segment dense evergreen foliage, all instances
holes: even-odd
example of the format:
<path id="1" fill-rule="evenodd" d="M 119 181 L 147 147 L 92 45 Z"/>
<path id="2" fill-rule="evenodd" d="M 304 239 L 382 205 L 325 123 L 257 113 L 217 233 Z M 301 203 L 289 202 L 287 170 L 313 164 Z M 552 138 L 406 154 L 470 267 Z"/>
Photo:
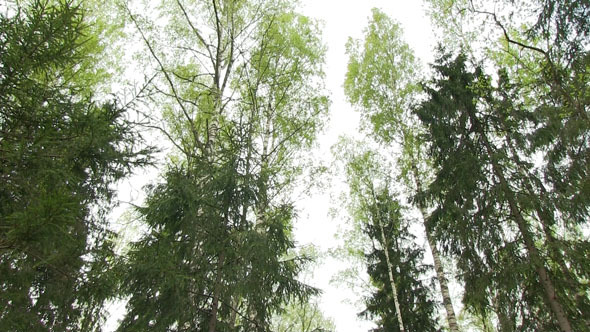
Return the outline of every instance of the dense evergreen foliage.
<path id="1" fill-rule="evenodd" d="M 436 304 L 432 296 L 433 285 L 430 275 L 432 267 L 424 263 L 424 252 L 409 228 L 411 224 L 407 209 L 403 207 L 398 196 L 392 189 L 394 182 L 388 173 L 385 160 L 376 153 L 363 147 L 363 142 L 349 142 L 345 140 L 339 144 L 340 157 L 345 164 L 346 181 L 349 187 L 349 212 L 355 225 L 359 228 L 362 237 L 361 242 L 368 242 L 357 248 L 347 248 L 351 251 L 359 251 L 366 262 L 368 274 L 374 287 L 371 294 L 365 298 L 366 308 L 359 315 L 376 320 L 376 331 L 437 331 L 438 322 L 434 319 Z"/>
<path id="2" fill-rule="evenodd" d="M 374 11 L 363 41 L 349 41 L 347 50 L 350 59 L 344 88 L 351 103 L 357 107 L 371 128 L 370 134 L 382 144 L 397 147 L 402 153 L 396 157 L 401 179 L 414 198 L 413 202 L 420 212 L 433 255 L 450 329 L 458 330 L 446 288 L 445 274 L 437 260 L 439 246 L 448 259 L 455 260 L 465 289 L 463 302 L 468 312 L 474 313 L 500 330 L 584 330 L 589 326 L 584 314 L 588 304 L 588 282 L 587 237 L 583 233 L 587 226 L 587 148 L 587 58 L 587 19 L 588 3 L 550 1 L 522 3 L 495 1 L 493 6 L 483 1 L 430 1 L 435 19 L 451 39 L 448 44 L 459 56 L 454 58 L 443 51 L 433 68 L 433 78 L 422 84 L 425 96 L 417 86 L 416 70 L 411 52 L 401 38 L 399 27 L 379 11 Z M 489 36 L 495 34 L 500 41 L 497 50 L 489 46 L 480 51 L 474 45 L 490 43 Z M 498 68 L 495 78 L 485 72 L 482 63 L 487 61 L 488 67 Z M 518 17 L 531 25 L 517 26 L 508 18 Z M 538 16 L 525 16 L 532 11 Z"/>
<path id="3" fill-rule="evenodd" d="M 142 139 L 125 118 L 126 111 L 114 103 L 99 104 L 93 101 L 87 86 L 80 85 L 74 67 L 89 57 L 88 50 L 82 47 L 89 31 L 84 22 L 84 13 L 82 8 L 70 2 L 33 1 L 27 5 L 11 7 L 12 14 L 0 17 L 0 298 L 0 329 L 4 331 L 56 331 L 95 330 L 100 328 L 102 306 L 105 299 L 111 296 L 115 281 L 107 272 L 113 255 L 112 244 L 113 234 L 108 230 L 105 213 L 113 194 L 113 183 L 129 174 L 132 167 L 145 164 L 148 151 L 137 149 Z"/>
<path id="4" fill-rule="evenodd" d="M 496 96 L 488 78 L 477 66 L 472 73 L 466 69 L 464 56 L 452 59 L 442 58 L 436 67 L 440 76 L 428 88 L 429 100 L 418 107 L 417 113 L 428 128 L 428 141 L 432 142 L 431 153 L 439 170 L 426 195 L 429 200 L 437 201 L 439 206 L 433 214 L 431 220 L 448 252 L 458 256 L 458 265 L 466 286 L 465 303 L 482 313 L 493 307 L 499 318 L 504 330 L 552 330 L 557 328 L 551 318 L 542 314 L 552 310 L 555 318 L 577 322 L 578 329 L 585 325 L 581 311 L 587 304 L 567 303 L 574 298 L 581 285 L 573 280 L 561 254 L 550 249 L 558 240 L 551 228 L 555 221 L 539 200 L 533 186 L 544 184 L 529 171 L 535 166 L 518 158 L 522 150 L 516 150 L 525 142 L 520 129 L 525 127 L 526 114 L 518 114 L 519 109 L 512 108 L 508 79 L 501 73 Z M 571 239 L 571 245 L 586 243 Z M 578 308 L 568 313 L 567 308 Z M 577 261 L 577 255 L 569 258 Z"/>
<path id="5" fill-rule="evenodd" d="M 396 317 L 391 297 L 391 286 L 388 281 L 388 274 L 384 250 L 389 250 L 388 255 L 395 269 L 397 294 L 405 330 L 410 331 L 437 331 L 437 324 L 434 315 L 436 305 L 430 293 L 434 287 L 433 283 L 423 280 L 431 268 L 423 264 L 424 256 L 423 249 L 416 245 L 415 237 L 409 230 L 408 222 L 403 220 L 401 208 L 398 202 L 392 199 L 391 193 L 384 191 L 376 195 L 377 200 L 371 210 L 372 218 L 381 218 L 385 237 L 392 240 L 388 248 L 377 246 L 367 255 L 368 273 L 377 289 L 372 298 L 367 300 L 367 309 L 361 313 L 369 317 L 373 316 L 379 319 L 377 331 L 400 331 Z M 369 224 L 365 229 L 368 237 L 376 239 L 381 236 L 379 227 Z"/>
<path id="6" fill-rule="evenodd" d="M 402 151 L 395 157 L 405 190 L 412 195 L 421 193 L 424 188 L 422 183 L 426 182 L 432 172 L 420 135 L 422 128 L 417 124 L 418 120 L 410 112 L 412 103 L 419 97 L 420 88 L 419 81 L 419 67 L 410 48 L 402 39 L 402 31 L 399 25 L 379 10 L 374 9 L 373 14 L 365 31 L 365 41 L 349 40 L 346 51 L 350 55 L 344 88 L 349 101 L 360 111 L 365 121 L 369 123 L 372 129 L 368 133 L 387 148 L 392 147 Z M 433 233 L 427 219 L 429 213 L 423 204 L 414 204 L 422 218 L 422 223 L 434 261 L 434 265 L 450 330 L 458 331 L 457 321 L 450 294 L 446 275 Z"/>

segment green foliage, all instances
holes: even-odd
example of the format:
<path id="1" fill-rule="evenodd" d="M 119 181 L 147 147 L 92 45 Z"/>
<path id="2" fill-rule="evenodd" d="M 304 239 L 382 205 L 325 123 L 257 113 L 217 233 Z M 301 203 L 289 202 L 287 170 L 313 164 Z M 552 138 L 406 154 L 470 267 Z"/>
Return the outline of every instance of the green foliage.
<path id="1" fill-rule="evenodd" d="M 100 331 L 105 301 L 116 294 L 129 301 L 119 331 L 268 331 L 309 331 L 335 328 L 309 299 L 319 291 L 299 280 L 308 257 L 294 250 L 292 227 L 297 215 L 291 192 L 310 164 L 306 151 L 314 144 L 327 116 L 329 101 L 323 89 L 325 47 L 319 38 L 319 24 L 295 12 L 293 4 L 285 0 L 243 1 L 238 0 L 135 2 L 31 0 L 4 2 L 0 20 L 0 331 Z M 349 102 L 359 109 L 372 138 L 395 149 L 396 169 L 424 220 L 428 242 L 456 261 L 464 291 L 465 321 L 477 329 L 509 331 L 584 330 L 590 329 L 590 243 L 587 236 L 590 211 L 589 31 L 589 0 L 429 0 L 432 17 L 444 33 L 446 47 L 469 54 L 455 57 L 442 51 L 430 81 L 420 85 L 420 69 L 397 23 L 375 8 L 361 40 L 349 40 L 345 48 L 349 59 L 344 89 Z M 372 289 L 361 315 L 377 320 L 378 330 L 400 330 L 399 316 L 408 331 L 437 331 L 430 267 L 423 264 L 423 252 L 410 230 L 413 221 L 401 201 L 387 161 L 358 143 L 347 143 L 339 146 L 350 191 L 346 201 L 353 224 L 345 238 L 347 255 L 367 263 Z M 152 149 L 146 148 L 126 110 L 114 102 L 100 103 L 120 72 L 121 48 L 136 44 L 134 34 L 145 48 L 134 59 L 150 80 L 142 92 L 150 98 L 142 101 L 154 111 L 147 125 L 160 131 L 174 147 L 159 183 L 147 186 L 147 202 L 136 211 L 148 231 L 122 257 L 114 258 L 115 234 L 109 231 L 106 216 L 113 203 L 113 185 L 137 166 L 149 164 Z M 125 23 L 133 24 L 133 34 L 125 35 Z M 443 296 L 447 313 L 453 305 Z"/>
<path id="2" fill-rule="evenodd" d="M 416 238 L 409 232 L 409 224 L 404 218 L 402 209 L 398 202 L 393 199 L 391 194 L 386 190 L 377 194 L 374 210 L 380 211 L 371 213 L 373 219 L 381 215 L 383 227 L 386 231 L 385 235 L 391 242 L 389 250 L 389 256 L 392 263 L 395 267 L 395 276 L 398 299 L 400 303 L 404 326 L 408 331 L 438 331 L 435 317 L 436 305 L 432 298 L 431 290 L 435 288 L 434 280 L 424 278 L 433 268 L 424 264 L 424 250 L 416 246 Z M 375 331 L 400 331 L 391 297 L 391 287 L 388 281 L 388 275 L 383 246 L 374 246 L 372 251 L 365 256 L 368 262 L 368 273 L 378 290 L 367 301 L 367 308 L 360 314 L 370 317 L 377 318 L 378 327 Z M 378 239 L 380 230 L 373 224 L 366 224 L 365 231 L 371 239 Z"/>
<path id="3" fill-rule="evenodd" d="M 228 320 L 239 308 L 231 300 L 238 298 L 253 307 L 260 309 L 277 307 L 285 296 L 304 296 L 312 290 L 293 279 L 300 270 L 296 259 L 284 261 L 276 256 L 276 252 L 285 252 L 293 246 L 289 235 L 290 220 L 293 216 L 292 208 L 284 206 L 268 212 L 265 221 L 255 226 L 240 221 L 241 210 L 237 203 L 252 200 L 240 196 L 245 189 L 239 186 L 241 179 L 234 178 L 234 164 L 218 169 L 211 165 L 191 172 L 180 169 L 169 171 L 165 178 L 165 182 L 152 188 L 144 208 L 139 211 L 151 229 L 150 233 L 138 242 L 134 243 L 123 268 L 127 273 L 123 287 L 131 296 L 128 306 L 129 310 L 119 329 L 123 331 L 154 329 L 185 328 L 201 329 L 208 324 L 211 295 L 215 283 L 209 266 L 216 266 L 222 255 L 224 262 L 221 279 L 224 286 L 221 294 L 220 321 Z M 264 323 L 269 312 L 262 311 L 255 324 Z M 243 321 L 238 325 L 247 326 L 252 322 Z M 227 220 L 221 219 L 225 213 Z M 261 277 L 265 282 L 260 285 Z M 203 181 L 206 176 L 210 181 Z"/>
<path id="4" fill-rule="evenodd" d="M 419 83 L 420 67 L 408 45 L 402 39 L 403 32 L 398 24 L 377 9 L 373 9 L 373 15 L 365 32 L 364 41 L 349 40 L 347 44 L 347 52 L 349 56 L 349 64 L 344 89 L 349 100 L 361 113 L 364 119 L 373 126 L 369 134 L 392 150 L 396 160 L 396 170 L 407 192 L 412 196 L 423 191 L 423 184 L 428 182 L 432 172 L 429 159 L 425 152 L 421 126 L 417 122 L 417 118 L 410 112 L 412 105 L 420 99 L 421 87 Z M 457 331 L 453 309 L 443 268 L 440 266 L 436 240 L 430 233 L 430 229 L 425 221 L 428 212 L 420 202 L 414 202 L 423 219 L 429 245 L 435 261 L 437 275 L 450 328 L 453 331 Z"/>
<path id="5" fill-rule="evenodd" d="M 397 23 L 377 9 L 373 9 L 371 18 L 368 26 L 364 31 L 364 41 L 349 39 L 346 46 L 346 51 L 349 56 L 348 68 L 344 88 L 347 97 L 352 104 L 359 107 L 363 116 L 372 126 L 375 137 L 386 142 L 390 142 L 399 138 L 401 132 L 406 130 L 408 123 L 407 113 L 408 107 L 419 90 L 418 78 L 419 68 L 409 47 L 402 39 L 403 31 Z"/>
<path id="6" fill-rule="evenodd" d="M 295 300 L 290 302 L 286 305 L 281 313 L 274 317 L 271 330 L 278 332 L 322 332 L 335 331 L 335 326 L 332 320 L 324 317 L 318 306 L 317 302 L 313 301 L 305 302 Z"/>
<path id="7" fill-rule="evenodd" d="M 377 330 L 396 331 L 400 329 L 392 295 L 392 287 L 388 272 L 388 264 L 391 264 L 401 315 L 406 330 L 437 331 L 437 323 L 435 318 L 436 304 L 432 299 L 431 290 L 434 286 L 433 281 L 424 277 L 431 271 L 431 267 L 423 263 L 423 250 L 416 244 L 414 235 L 409 231 L 410 221 L 404 208 L 390 191 L 393 184 L 385 166 L 386 162 L 375 152 L 361 148 L 355 149 L 352 144 L 362 146 L 358 143 L 347 144 L 344 140 L 341 144 L 339 154 L 346 164 L 346 176 L 350 191 L 350 214 L 370 243 L 362 254 L 367 266 L 367 271 L 375 288 L 372 294 L 365 299 L 366 309 L 359 315 L 375 319 L 378 326 Z M 384 254 L 388 249 L 388 257 Z"/>
<path id="8" fill-rule="evenodd" d="M 138 150 L 141 138 L 125 118 L 125 111 L 114 104 L 97 105 L 93 102 L 85 80 L 79 80 L 73 69 L 77 63 L 87 61 L 87 48 L 83 47 L 88 30 L 80 7 L 71 2 L 32 1 L 14 8 L 12 15 L 0 17 L 0 202 L 0 291 L 0 329 L 14 331 L 98 330 L 101 321 L 102 303 L 112 295 L 113 277 L 107 273 L 113 253 L 111 240 L 115 237 L 107 228 L 105 216 L 113 194 L 111 185 L 129 174 L 132 168 L 149 162 L 149 150 Z"/>
<path id="9" fill-rule="evenodd" d="M 432 237 L 457 259 L 465 287 L 465 305 L 488 324 L 490 318 L 501 330 L 536 330 L 560 328 L 566 330 L 587 329 L 589 325 L 583 314 L 588 308 L 588 270 L 576 267 L 588 265 L 586 254 L 587 239 L 582 233 L 588 226 L 588 114 L 588 11 L 590 7 L 588 1 L 495 1 L 431 0 L 431 15 L 445 34 L 445 45 L 467 53 L 482 64 L 469 71 L 465 55 L 453 60 L 450 55 L 443 55 L 434 67 L 434 79 L 423 86 L 428 99 L 415 109 L 425 130 L 415 123 L 408 111 L 418 99 L 411 54 L 399 37 L 399 27 L 376 9 L 365 33 L 364 43 L 350 40 L 346 49 L 350 57 L 345 86 L 346 95 L 373 127 L 372 133 L 379 141 L 400 143 L 403 155 L 396 160 L 402 176 L 417 194 L 414 201 L 424 215 L 427 208 L 434 210 L 426 222 L 427 232 L 434 230 Z M 427 181 L 430 165 L 436 173 L 425 194 L 420 189 Z M 486 75 L 483 68 L 500 67 L 496 76 Z M 430 156 L 424 156 L 423 145 L 430 147 Z"/>
<path id="10" fill-rule="evenodd" d="M 494 64 L 507 72 L 512 84 L 517 86 L 519 94 L 514 95 L 518 103 L 523 102 L 525 107 L 534 111 L 531 126 L 536 129 L 528 140 L 533 151 L 542 155 L 547 162 L 544 164 L 543 177 L 556 190 L 553 200 L 566 207 L 561 212 L 570 214 L 568 219 L 581 222 L 580 216 L 588 216 L 588 186 L 589 172 L 588 147 L 586 136 L 589 127 L 588 112 L 588 44 L 590 1 L 543 1 L 535 0 L 514 2 L 502 0 L 491 1 L 447 1 L 431 0 L 432 12 L 436 24 L 446 26 L 446 35 L 461 36 L 473 35 L 461 44 L 462 49 L 469 49 L 482 61 L 490 58 Z M 452 21 L 451 17 L 461 17 L 454 26 L 448 26 L 447 22 Z"/>
<path id="11" fill-rule="evenodd" d="M 467 69 L 466 58 L 461 55 L 456 58 L 443 54 L 434 67 L 439 75 L 425 87 L 430 98 L 417 108 L 416 112 L 428 130 L 426 140 L 431 142 L 430 151 L 437 168 L 436 178 L 423 198 L 437 206 L 429 221 L 435 229 L 447 252 L 457 257 L 465 287 L 464 303 L 472 310 L 485 318 L 490 310 L 495 313 L 503 330 L 520 330 L 557 329 L 555 319 L 559 316 L 558 311 L 549 316 L 547 301 L 559 301 L 572 324 L 582 329 L 585 324 L 582 313 L 589 299 L 573 295 L 585 288 L 584 284 L 588 271 L 574 271 L 567 267 L 582 264 L 578 253 L 566 250 L 562 246 L 582 245 L 587 242 L 581 238 L 558 233 L 554 227 L 560 217 L 545 206 L 558 210 L 564 208 L 551 198 L 551 193 L 539 177 L 539 172 L 528 155 L 528 139 L 535 132 L 530 130 L 536 115 L 525 105 L 518 103 L 518 88 L 510 83 L 505 72 L 500 72 L 497 87 L 492 86 L 490 78 L 478 67 L 471 71 Z M 547 280 L 539 281 L 542 268 L 547 270 L 549 281 L 555 285 L 557 297 L 547 300 Z M 553 251 L 554 245 L 562 248 Z"/>
<path id="12" fill-rule="evenodd" d="M 121 262 L 121 270 L 130 271 L 121 285 L 121 296 L 129 296 L 128 312 L 119 327 L 119 331 L 174 330 L 267 331 L 274 315 L 288 300 L 295 299 L 303 303 L 318 291 L 296 280 L 306 258 L 293 254 L 292 225 L 297 216 L 290 194 L 295 180 L 306 165 L 302 162 L 303 150 L 311 146 L 322 125 L 329 104 L 321 85 L 324 48 L 318 37 L 317 24 L 305 17 L 294 13 L 290 5 L 283 1 L 246 2 L 218 1 L 208 3 L 179 1 L 173 4 L 163 3 L 158 9 L 168 22 L 162 31 L 156 24 L 146 26 L 145 19 L 136 15 L 128 8 L 130 17 L 141 35 L 149 56 L 161 75 L 154 82 L 153 88 L 160 93 L 154 98 L 162 107 L 163 125 L 159 128 L 177 148 L 160 185 L 150 187 L 145 207 L 138 210 L 150 231 L 133 245 L 128 257 Z M 160 41 L 159 34 L 166 35 L 171 47 Z"/>

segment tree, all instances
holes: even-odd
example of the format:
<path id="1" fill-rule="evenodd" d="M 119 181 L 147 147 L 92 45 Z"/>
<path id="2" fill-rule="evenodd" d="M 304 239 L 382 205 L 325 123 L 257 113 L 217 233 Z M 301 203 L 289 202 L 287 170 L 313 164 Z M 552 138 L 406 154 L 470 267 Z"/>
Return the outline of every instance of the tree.
<path id="1" fill-rule="evenodd" d="M 430 222 L 436 225 L 438 238 L 445 239 L 446 247 L 457 256 L 466 287 L 465 304 L 482 314 L 494 307 L 502 330 L 524 330 L 557 329 L 569 331 L 586 327 L 582 313 L 587 304 L 571 302 L 580 288 L 583 278 L 567 283 L 566 271 L 560 271 L 559 262 L 546 246 L 552 241 L 544 230 L 549 216 L 542 207 L 543 198 L 537 195 L 532 187 L 543 183 L 533 172 L 527 172 L 534 166 L 519 158 L 526 153 L 526 136 L 531 114 L 514 102 L 517 96 L 505 74 L 501 70 L 497 87 L 493 87 L 490 78 L 477 66 L 474 71 L 467 71 L 464 55 L 453 59 L 447 54 L 439 59 L 435 68 L 439 76 L 427 86 L 429 98 L 417 108 L 416 112 L 427 129 L 427 140 L 431 142 L 430 152 L 438 171 L 425 197 L 439 206 L 431 216 Z M 575 266 L 581 263 L 577 255 L 568 257 Z M 577 247 L 585 243 L 575 240 Z M 580 275 L 587 275 L 585 271 L 579 270 Z M 552 312 L 551 317 L 542 313 Z"/>
<path id="2" fill-rule="evenodd" d="M 304 165 L 298 161 L 304 149 L 313 143 L 326 111 L 328 100 L 323 94 L 321 83 L 324 48 L 318 38 L 317 26 L 309 19 L 295 13 L 290 5 L 282 1 L 245 2 L 213 0 L 209 2 L 190 2 L 162 3 L 159 13 L 168 20 L 170 47 L 157 38 L 159 31 L 146 26 L 143 18 L 127 9 L 160 76 L 152 88 L 160 93 L 155 100 L 164 120 L 158 128 L 176 148 L 161 183 L 149 187 L 146 205 L 138 210 L 149 227 L 148 234 L 133 245 L 121 266 L 130 272 L 122 283 L 121 294 L 129 297 L 128 312 L 118 330 L 125 331 L 153 329 L 172 330 L 198 329 L 202 330 L 267 331 L 273 314 L 287 299 L 296 298 L 302 301 L 317 291 L 295 279 L 301 268 L 301 258 L 288 258 L 294 246 L 290 230 L 297 213 L 289 196 L 294 181 Z"/>
<path id="3" fill-rule="evenodd" d="M 422 183 L 427 181 L 430 172 L 427 157 L 424 153 L 420 136 L 421 128 L 409 111 L 413 102 L 418 99 L 420 88 L 418 81 L 419 67 L 410 48 L 402 39 L 403 32 L 398 24 L 377 9 L 373 9 L 373 15 L 365 32 L 364 41 L 349 40 L 347 47 L 349 62 L 344 88 L 349 101 L 360 110 L 364 118 L 372 128 L 371 135 L 385 145 L 393 145 L 403 151 L 398 159 L 398 165 L 406 181 L 407 187 L 414 194 L 420 193 L 424 188 Z M 459 329 L 451 299 L 447 280 L 435 239 L 427 222 L 428 212 L 424 205 L 415 204 L 422 216 L 425 231 L 432 255 L 450 330 L 455 332 Z"/>
<path id="4" fill-rule="evenodd" d="M 410 222 L 405 218 L 406 213 L 394 194 L 390 192 L 391 180 L 384 166 L 385 162 L 370 150 L 355 149 L 344 141 L 340 146 L 339 154 L 345 163 L 346 176 L 350 191 L 350 214 L 370 243 L 368 250 L 364 253 L 368 268 L 368 273 L 376 289 L 371 296 L 366 299 L 366 309 L 360 314 L 367 317 L 377 318 L 378 330 L 409 331 L 436 331 L 437 323 L 433 316 L 437 305 L 431 298 L 430 290 L 432 286 L 425 277 L 430 267 L 423 264 L 423 251 L 415 242 L 415 238 L 409 230 Z"/>
<path id="5" fill-rule="evenodd" d="M 95 38 L 85 20 L 83 7 L 72 1 L 50 2 L 41 0 L 14 4 L 0 19 L 0 270 L 3 277 L 0 283 L 0 329 L 14 331 L 52 331 L 77 330 L 92 331 L 100 329 L 103 302 L 113 295 L 114 276 L 109 273 L 114 234 L 108 230 L 106 214 L 112 203 L 113 192 L 112 185 L 130 173 L 131 168 L 148 164 L 150 149 L 139 149 L 142 139 L 126 117 L 126 110 L 115 103 L 96 104 L 93 100 L 92 87 L 86 85 L 84 65 L 91 62 L 94 50 L 84 43 Z"/>
<path id="6" fill-rule="evenodd" d="M 530 199 L 542 232 L 542 249 L 547 251 L 548 259 L 571 289 L 562 297 L 577 299 L 569 310 L 580 313 L 586 311 L 586 297 L 582 296 L 588 289 L 585 269 L 577 267 L 587 265 L 584 258 L 588 241 L 581 231 L 588 226 L 588 152 L 587 135 L 589 122 L 587 113 L 588 97 L 588 15 L 590 4 L 586 1 L 536 1 L 516 2 L 499 0 L 494 2 L 472 1 L 431 1 L 436 22 L 446 27 L 446 35 L 463 36 L 470 33 L 469 44 L 476 46 L 474 52 L 480 60 L 491 62 L 493 66 L 502 69 L 502 89 L 494 98 L 503 102 L 492 105 L 508 114 L 499 118 L 501 131 L 508 131 L 505 141 L 509 155 L 525 179 L 519 183 L 519 190 Z M 447 17 L 462 17 L 454 27 L 446 25 Z"/>
<path id="7" fill-rule="evenodd" d="M 477 1 L 446 1 L 430 0 L 435 23 L 444 27 L 446 34 L 460 37 L 469 34 L 468 43 L 478 47 L 475 51 L 481 61 L 488 59 L 497 67 L 503 68 L 513 85 L 519 89 L 519 102 L 525 103 L 528 108 L 535 109 L 533 125 L 535 129 L 529 140 L 534 153 L 541 153 L 545 161 L 542 171 L 547 187 L 554 187 L 549 196 L 537 187 L 537 194 L 552 199 L 544 204 L 562 204 L 561 212 L 568 214 L 567 219 L 579 221 L 569 224 L 574 228 L 578 227 L 580 221 L 588 216 L 587 182 L 589 173 L 585 139 L 589 124 L 587 112 L 588 78 L 587 70 L 588 54 L 588 40 L 590 3 L 586 1 L 528 1 L 518 2 L 499 0 L 491 2 Z M 449 16 L 462 17 L 454 26 L 447 26 Z M 470 48 L 464 43 L 459 43 L 462 49 Z"/>

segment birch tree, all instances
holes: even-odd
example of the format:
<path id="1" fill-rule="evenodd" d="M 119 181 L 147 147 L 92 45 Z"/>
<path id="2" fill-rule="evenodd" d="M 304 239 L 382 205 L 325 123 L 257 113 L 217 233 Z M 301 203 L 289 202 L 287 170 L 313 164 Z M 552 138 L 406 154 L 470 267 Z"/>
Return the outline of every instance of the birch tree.
<path id="1" fill-rule="evenodd" d="M 159 92 L 156 103 L 163 111 L 163 122 L 155 125 L 175 147 L 162 183 L 151 186 L 145 207 L 139 210 L 150 229 L 147 235 L 132 246 L 128 259 L 122 266 L 130 272 L 122 284 L 122 294 L 129 294 L 128 312 L 119 329 L 125 331 L 159 328 L 171 330 L 197 329 L 201 330 L 268 331 L 271 315 L 289 298 L 298 297 L 303 301 L 316 290 L 296 280 L 301 267 L 301 258 L 288 256 L 294 245 L 290 229 L 297 215 L 289 194 L 304 165 L 303 151 L 313 143 L 327 110 L 328 100 L 322 92 L 322 68 L 324 49 L 320 41 L 316 23 L 294 12 L 292 6 L 282 1 L 247 2 L 214 0 L 207 2 L 164 2 L 159 8 L 161 15 L 168 19 L 166 44 L 158 36 L 162 31 L 153 28 L 128 5 L 127 10 L 156 70 L 161 73 L 153 88 Z"/>
<path id="2" fill-rule="evenodd" d="M 423 190 L 423 183 L 428 181 L 429 170 L 427 158 L 423 151 L 420 135 L 421 130 L 410 110 L 411 105 L 419 96 L 419 66 L 410 48 L 403 40 L 403 32 L 399 25 L 377 9 L 373 9 L 373 14 L 365 31 L 364 40 L 349 40 L 347 47 L 349 58 L 348 70 L 344 87 L 348 99 L 360 112 L 371 128 L 371 135 L 384 144 L 397 147 L 402 151 L 398 160 L 400 169 L 406 180 L 408 190 L 414 194 L 419 193 Z M 450 330 L 455 332 L 459 329 L 449 290 L 447 278 L 435 238 L 427 221 L 429 212 L 424 205 L 416 204 L 422 218 L 425 232 L 434 261 L 437 277 Z"/>
<path id="3" fill-rule="evenodd" d="M 349 142 L 342 140 L 338 146 L 338 154 L 345 164 L 346 180 L 349 186 L 349 211 L 353 221 L 360 229 L 370 243 L 367 250 L 363 252 L 371 282 L 376 289 L 365 301 L 367 307 L 360 315 L 370 318 L 375 318 L 379 329 L 398 331 L 411 331 L 416 330 L 435 331 L 438 325 L 434 316 L 436 304 L 432 299 L 430 290 L 433 286 L 426 275 L 430 267 L 423 263 L 423 250 L 415 242 L 415 237 L 409 230 L 410 224 L 405 210 L 391 189 L 392 181 L 387 171 L 386 162 L 374 152 L 363 147 L 363 142 Z"/>

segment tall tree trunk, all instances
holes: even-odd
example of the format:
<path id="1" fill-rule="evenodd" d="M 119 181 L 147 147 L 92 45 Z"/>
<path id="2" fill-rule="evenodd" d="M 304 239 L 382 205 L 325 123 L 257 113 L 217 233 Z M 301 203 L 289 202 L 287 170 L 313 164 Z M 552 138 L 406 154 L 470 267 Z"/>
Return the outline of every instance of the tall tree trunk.
<path id="1" fill-rule="evenodd" d="M 575 277 L 567 265 L 565 258 L 560 249 L 560 241 L 556 236 L 554 232 L 551 228 L 555 223 L 555 219 L 554 214 L 550 207 L 543 204 L 543 198 L 548 196 L 545 186 L 540 181 L 537 185 L 540 191 L 538 194 L 534 189 L 532 175 L 523 167 L 520 159 L 517 153 L 513 143 L 508 134 L 505 139 L 507 145 L 510 151 L 512 159 L 514 160 L 518 168 L 519 173 L 525 178 L 524 185 L 530 196 L 535 199 L 534 208 L 538 219 L 542 227 L 543 232 L 546 236 L 545 241 L 550 257 L 556 262 L 564 276 L 568 285 L 575 294 L 575 301 L 579 302 L 583 296 L 578 290 L 580 286 L 579 282 L 575 281 Z"/>
<path id="2" fill-rule="evenodd" d="M 498 329 L 496 329 L 500 332 L 514 332 L 515 330 L 515 320 L 508 317 L 504 311 L 503 311 L 498 302 L 497 296 L 495 296 L 492 300 L 492 304 L 498 320 Z"/>
<path id="3" fill-rule="evenodd" d="M 541 284 L 545 292 L 546 298 L 562 332 L 571 332 L 572 328 L 568 318 L 557 296 L 554 285 L 544 265 L 543 259 L 534 243 L 534 238 L 531 232 L 529 223 L 525 220 L 520 210 L 514 193 L 510 188 L 503 171 L 495 159 L 490 158 L 493 172 L 499 180 L 506 196 L 510 211 L 515 220 L 520 233 L 523 239 L 527 252 L 527 254 L 533 265 L 538 275 Z M 467 111 L 471 120 L 483 141 L 488 155 L 493 156 L 494 152 L 486 134 L 483 131 L 482 124 L 472 111 Z"/>
<path id="4" fill-rule="evenodd" d="M 516 218 L 517 224 L 526 246 L 529 258 L 532 260 L 542 285 L 546 294 L 547 299 L 553 312 L 556 317 L 561 330 L 564 332 L 571 332 L 572 330 L 569 320 L 557 298 L 555 288 L 544 265 L 541 257 L 534 243 L 532 234 L 531 234 L 528 223 L 524 219 L 520 213 L 514 199 L 514 196 L 507 193 L 507 198 L 510 200 L 509 205 L 511 212 Z"/>
<path id="5" fill-rule="evenodd" d="M 230 300 L 231 306 L 231 310 L 232 310 L 230 314 L 229 323 L 230 328 L 232 329 L 235 327 L 237 318 L 237 314 L 240 306 L 241 298 L 237 298 L 233 296 L 232 295 Z"/>
<path id="6" fill-rule="evenodd" d="M 379 211 L 379 208 L 376 197 L 374 192 L 372 192 L 374 201 L 377 209 L 377 213 L 376 217 L 379 228 L 380 229 L 382 244 L 385 255 L 389 278 L 391 286 L 393 299 L 399 325 L 400 331 L 403 332 L 405 331 L 398 298 L 397 290 L 393 274 L 393 269 L 389 255 L 389 247 L 387 239 L 385 235 Z"/>
<path id="7" fill-rule="evenodd" d="M 431 227 L 429 227 L 427 220 L 428 215 L 424 207 L 418 204 L 418 208 L 421 214 L 426 236 L 433 258 L 435 270 L 440 288 L 449 328 L 450 332 L 459 332 L 460 330 L 457 321 L 448 285 L 448 281 L 445 275 L 444 267 L 443 267 L 439 252 L 436 246 L 436 242 L 431 232 Z M 416 164 L 416 160 L 412 152 L 411 159 L 412 176 L 416 187 L 416 193 L 422 193 L 422 184 Z M 406 135 L 404 131 L 404 139 Z"/>
<path id="8" fill-rule="evenodd" d="M 443 305 L 446 311 L 447 321 L 449 326 L 449 330 L 453 332 L 459 332 L 460 330 L 457 321 L 454 309 L 452 302 L 448 285 L 448 281 L 445 275 L 441 260 L 436 244 L 429 231 L 427 226 L 425 224 L 426 232 L 426 237 L 433 257 L 434 265 L 442 296 L 443 300 Z M 424 211 L 420 208 L 423 218 L 425 218 Z"/>
<path id="9" fill-rule="evenodd" d="M 389 256 L 388 250 L 389 250 L 381 221 L 378 221 L 381 233 L 384 249 L 388 271 L 390 281 L 392 290 L 392 294 L 394 301 L 395 308 L 399 324 L 400 331 L 403 332 L 405 331 L 401 313 L 400 308 L 399 302 L 397 294 L 397 290 L 394 279 L 393 274 L 393 268 Z"/>

